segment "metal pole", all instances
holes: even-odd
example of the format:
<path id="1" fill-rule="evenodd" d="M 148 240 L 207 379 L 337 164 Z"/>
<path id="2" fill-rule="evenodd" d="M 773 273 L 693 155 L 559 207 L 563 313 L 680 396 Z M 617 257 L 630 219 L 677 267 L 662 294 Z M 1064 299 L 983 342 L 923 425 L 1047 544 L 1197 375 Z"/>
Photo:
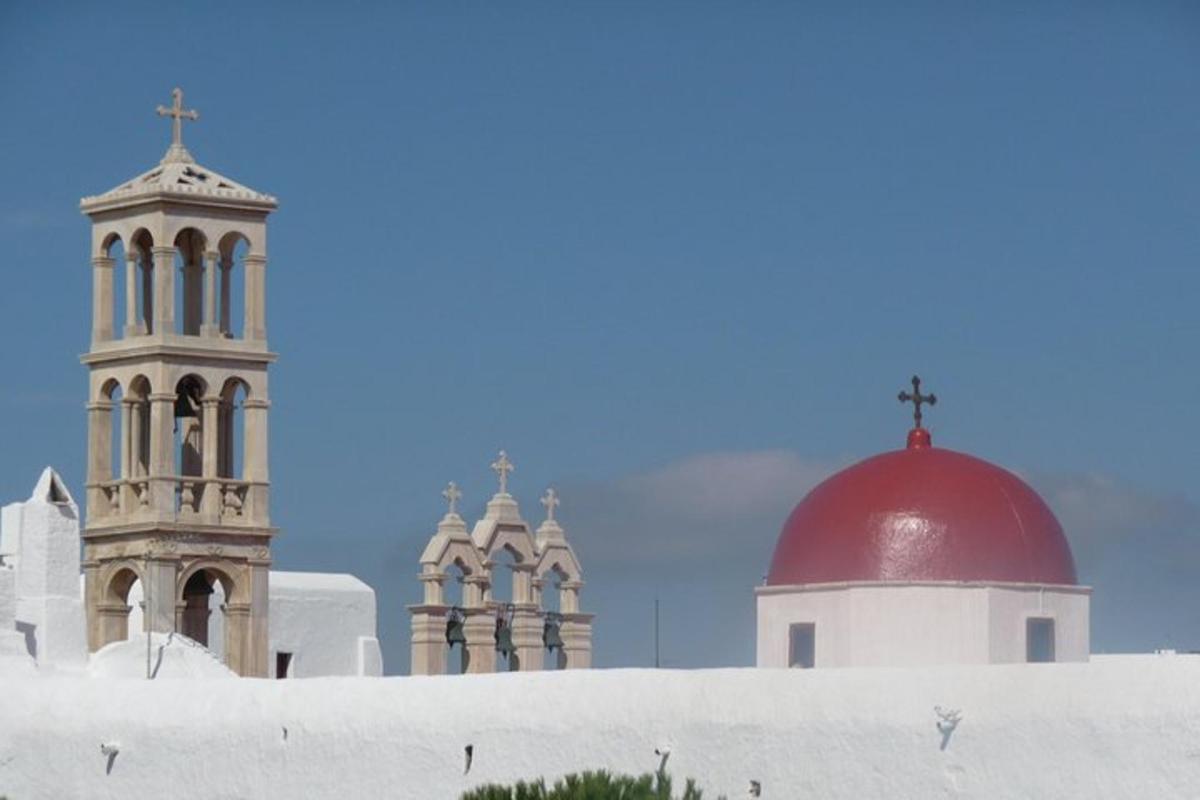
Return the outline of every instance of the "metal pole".
<path id="1" fill-rule="evenodd" d="M 151 590 L 152 581 L 150 575 L 150 565 L 151 551 L 148 547 L 146 554 L 145 584 L 143 588 L 144 622 L 146 637 L 146 676 L 148 681 L 151 677 L 151 647 L 152 613 Z"/>
<path id="2" fill-rule="evenodd" d="M 656 592 L 654 604 L 654 665 L 656 669 L 660 667 L 660 663 L 659 610 L 659 598 Z"/>

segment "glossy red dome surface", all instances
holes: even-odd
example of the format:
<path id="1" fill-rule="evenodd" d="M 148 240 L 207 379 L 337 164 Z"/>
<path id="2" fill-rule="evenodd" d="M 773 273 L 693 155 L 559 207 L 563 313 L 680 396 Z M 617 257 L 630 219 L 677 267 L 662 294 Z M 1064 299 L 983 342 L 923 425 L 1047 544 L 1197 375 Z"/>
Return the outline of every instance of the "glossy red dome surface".
<path id="1" fill-rule="evenodd" d="M 971 581 L 1076 584 L 1074 560 L 1059 522 L 1038 494 L 1014 474 L 970 455 L 930 446 L 927 430 L 913 430 L 907 449 L 880 454 L 849 467 L 817 486 L 798 504 L 786 522 L 774 551 L 767 582 L 772 585 L 857 581 Z"/>

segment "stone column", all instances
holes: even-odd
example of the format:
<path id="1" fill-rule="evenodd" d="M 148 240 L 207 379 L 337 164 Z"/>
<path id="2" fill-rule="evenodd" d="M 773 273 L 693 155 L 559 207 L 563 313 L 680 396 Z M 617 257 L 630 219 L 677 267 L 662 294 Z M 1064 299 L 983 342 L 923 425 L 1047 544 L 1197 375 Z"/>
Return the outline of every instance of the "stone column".
<path id="1" fill-rule="evenodd" d="M 464 627 L 465 645 L 469 660 L 467 673 L 471 674 L 494 673 L 496 664 L 495 615 L 489 608 L 468 608 L 463 610 L 465 616 Z"/>
<path id="2" fill-rule="evenodd" d="M 411 661 L 410 674 L 415 675 L 440 675 L 446 673 L 448 648 L 445 636 L 448 607 L 443 605 L 423 605 L 408 607 L 412 613 L 411 624 Z"/>
<path id="3" fill-rule="evenodd" d="M 593 615 L 577 613 L 564 614 L 560 632 L 564 642 L 565 669 L 586 669 L 591 667 L 592 655 L 592 623 Z"/>
<path id="4" fill-rule="evenodd" d="M 84 577 L 84 593 L 86 620 L 86 628 L 88 651 L 93 652 L 104 644 L 104 620 L 99 608 L 104 599 L 102 592 L 103 588 L 100 583 L 100 564 L 93 557 L 92 548 L 85 544 L 83 550 L 83 557 L 81 561 Z"/>
<path id="5" fill-rule="evenodd" d="M 121 404 L 122 421 L 121 436 L 121 478 L 123 482 L 121 486 L 121 512 L 126 515 L 137 511 L 139 507 L 138 495 L 131 481 L 137 476 L 139 452 L 141 437 L 141 415 L 137 398 L 124 397 Z"/>
<path id="6" fill-rule="evenodd" d="M 89 624 L 89 648 L 93 652 L 112 642 L 121 641 L 128 637 L 132 632 L 128 630 L 128 618 L 131 607 L 121 601 L 116 603 L 99 603 L 94 608 L 94 624 Z"/>
<path id="7" fill-rule="evenodd" d="M 466 639 L 465 652 L 468 662 L 467 673 L 489 673 L 495 671 L 495 614 L 483 605 L 488 579 L 483 575 L 475 574 L 466 576 L 462 579 L 463 593 L 464 635 Z"/>
<path id="8" fill-rule="evenodd" d="M 108 400 L 93 401 L 87 405 L 88 421 L 87 513 L 89 519 L 109 515 L 112 510 L 106 490 L 98 485 L 111 479 L 112 425 L 112 402 Z"/>
<path id="9" fill-rule="evenodd" d="M 579 611 L 579 592 L 583 585 L 582 581 L 564 580 L 560 582 L 560 612 L 564 614 L 574 613 Z"/>
<path id="10" fill-rule="evenodd" d="M 243 405 L 243 429 L 245 438 L 243 454 L 244 479 L 251 484 L 247 491 L 247 507 L 245 512 L 248 519 L 256 525 L 269 525 L 269 490 L 268 439 L 268 417 L 269 401 L 257 398 L 247 398 Z"/>
<path id="11" fill-rule="evenodd" d="M 174 630 L 175 623 L 177 562 L 172 558 L 160 558 L 159 554 L 153 553 L 142 561 L 143 577 L 144 629 L 164 633 L 168 633 Z"/>
<path id="12" fill-rule="evenodd" d="M 218 463 L 218 441 L 220 401 L 219 396 L 207 396 L 201 399 L 202 412 L 202 475 L 204 479 L 200 509 L 201 514 L 214 523 L 219 519 L 221 504 L 221 486 L 216 480 L 219 474 Z"/>
<path id="13" fill-rule="evenodd" d="M 217 300 L 217 274 L 219 259 L 219 252 L 209 251 L 204 254 L 205 261 L 204 274 L 205 283 L 204 298 L 204 316 L 201 331 L 202 335 L 209 337 L 219 336 L 220 330 L 217 324 L 216 314 Z"/>
<path id="14" fill-rule="evenodd" d="M 533 602 L 532 587 L 533 574 L 536 566 L 530 562 L 529 564 L 512 564 L 512 602 L 516 605 L 529 604 Z"/>
<path id="15" fill-rule="evenodd" d="M 447 577 L 444 573 L 432 571 L 421 573 L 417 578 L 423 584 L 424 605 L 433 606 L 439 606 L 444 605 L 444 583 Z"/>
<path id="16" fill-rule="evenodd" d="M 222 258 L 219 263 L 221 272 L 220 289 L 219 330 L 227 336 L 232 336 L 231 321 L 231 286 L 233 262 L 232 258 Z"/>
<path id="17" fill-rule="evenodd" d="M 264 547 L 259 550 L 262 556 L 251 559 L 245 569 L 234 575 L 235 587 L 225 601 L 225 660 L 230 669 L 244 677 L 268 677 L 267 661 L 269 644 L 268 618 L 269 570 L 269 551 Z"/>
<path id="18" fill-rule="evenodd" d="M 125 253 L 126 266 L 125 289 L 125 313 L 124 336 L 129 337 L 138 335 L 144 332 L 138 321 L 137 301 L 138 257 L 137 250 L 131 250 Z"/>
<path id="19" fill-rule="evenodd" d="M 247 676 L 251 658 L 250 654 L 252 650 L 250 621 L 251 605 L 246 602 L 233 602 L 227 598 L 225 604 L 225 628 L 226 632 L 225 657 L 227 666 L 238 675 Z"/>
<path id="20" fill-rule="evenodd" d="M 113 313 L 115 300 L 114 293 L 114 260 L 106 256 L 98 256 L 92 259 L 93 273 L 93 312 L 92 339 L 93 343 L 108 341 L 115 338 Z"/>
<path id="21" fill-rule="evenodd" d="M 247 671 L 242 675 L 254 677 L 268 677 L 269 633 L 269 559 L 265 556 L 260 560 L 253 561 L 249 571 L 251 582 L 251 596 L 250 637 L 247 666 Z"/>
<path id="22" fill-rule="evenodd" d="M 149 396 L 150 406 L 150 456 L 149 473 L 151 489 L 151 505 L 157 513 L 173 515 L 176 507 L 173 451 L 174 441 L 174 407 L 175 395 L 171 393 L 153 393 Z"/>
<path id="23" fill-rule="evenodd" d="M 156 247 L 152 248 L 153 261 L 154 313 L 153 332 L 160 335 L 169 335 L 175 333 L 174 284 L 174 265 L 175 249 L 171 247 Z"/>
<path id="24" fill-rule="evenodd" d="M 534 604 L 515 604 L 512 621 L 512 631 L 513 641 L 519 661 L 520 671 L 538 671 L 543 669 L 544 645 L 542 638 L 544 623 L 543 618 Z"/>
<path id="25" fill-rule="evenodd" d="M 243 259 L 245 274 L 245 301 L 243 337 L 248 340 L 266 341 L 265 304 L 265 279 L 266 257 L 260 254 L 247 254 Z"/>

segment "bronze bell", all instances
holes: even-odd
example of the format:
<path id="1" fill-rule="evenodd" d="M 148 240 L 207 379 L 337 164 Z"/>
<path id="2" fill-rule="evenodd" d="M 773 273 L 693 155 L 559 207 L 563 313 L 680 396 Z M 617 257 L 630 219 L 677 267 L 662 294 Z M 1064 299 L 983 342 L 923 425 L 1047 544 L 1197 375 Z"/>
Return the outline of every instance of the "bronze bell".
<path id="1" fill-rule="evenodd" d="M 502 620 L 498 620 L 495 636 L 496 642 L 495 649 L 507 658 L 515 649 L 513 642 L 511 628 Z"/>
<path id="2" fill-rule="evenodd" d="M 177 394 L 174 406 L 174 418 L 194 418 L 199 416 L 198 405 L 193 397 L 186 391 L 182 391 Z"/>
<path id="3" fill-rule="evenodd" d="M 451 649 L 456 643 L 465 647 L 466 641 L 464 631 L 464 616 L 460 609 L 454 608 L 449 613 L 447 618 L 446 633 L 446 640 Z"/>
<path id="4" fill-rule="evenodd" d="M 560 632 L 561 616 L 548 614 L 544 625 L 543 640 L 545 647 L 552 651 L 556 649 L 562 649 L 564 645 Z"/>

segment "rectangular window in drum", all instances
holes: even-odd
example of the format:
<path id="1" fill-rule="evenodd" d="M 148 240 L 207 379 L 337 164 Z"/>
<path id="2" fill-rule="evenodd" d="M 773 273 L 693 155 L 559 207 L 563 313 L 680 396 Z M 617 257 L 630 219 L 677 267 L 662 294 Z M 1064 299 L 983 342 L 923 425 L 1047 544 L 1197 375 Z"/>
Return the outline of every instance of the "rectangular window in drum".
<path id="1" fill-rule="evenodd" d="M 1028 618 L 1027 623 L 1027 662 L 1034 663 L 1047 663 L 1055 661 L 1055 627 L 1053 619 L 1041 618 Z"/>
<path id="2" fill-rule="evenodd" d="M 798 668 L 813 668 L 815 664 L 815 623 L 797 623 L 790 626 L 789 635 L 789 667 Z"/>

